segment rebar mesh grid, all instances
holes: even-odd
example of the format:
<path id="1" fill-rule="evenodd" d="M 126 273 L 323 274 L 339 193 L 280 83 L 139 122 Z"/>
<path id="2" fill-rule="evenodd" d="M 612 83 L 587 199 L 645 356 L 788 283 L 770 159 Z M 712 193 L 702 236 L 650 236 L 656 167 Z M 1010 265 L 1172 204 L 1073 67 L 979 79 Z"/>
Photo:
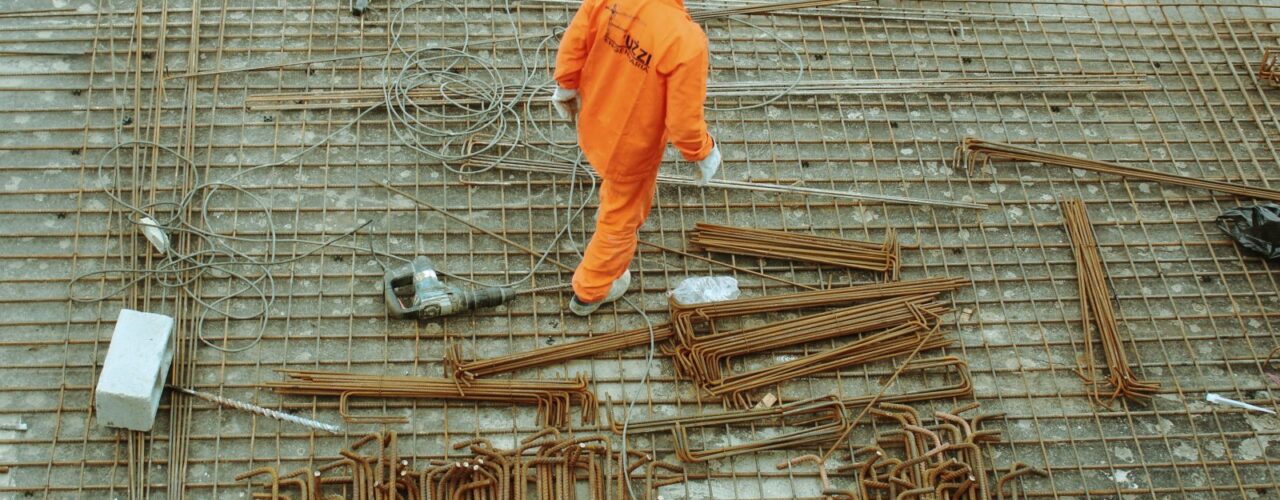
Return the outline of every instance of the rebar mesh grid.
<path id="1" fill-rule="evenodd" d="M 1264 50 L 1280 47 L 1280 10 L 1235 3 L 903 2 L 934 13 L 750 16 L 759 30 L 730 20 L 708 21 L 713 81 L 791 80 L 799 65 L 778 39 L 798 48 L 809 79 L 850 79 L 1139 73 L 1156 90 L 1124 92 L 787 96 L 760 109 L 708 113 L 713 133 L 723 147 L 727 178 L 987 203 L 987 212 L 876 205 L 676 187 L 661 188 L 642 239 L 680 248 L 696 222 L 785 229 L 875 242 L 892 228 L 902 241 L 902 277 L 948 276 L 973 279 L 974 287 L 953 295 L 958 314 L 943 323 L 968 365 L 982 410 L 1007 414 L 989 425 L 1004 431 L 1005 441 L 985 446 L 992 463 L 1001 473 L 1020 460 L 1050 472 L 1021 484 L 1029 497 L 1267 498 L 1280 488 L 1280 422 L 1202 402 L 1205 391 L 1278 409 L 1262 359 L 1279 343 L 1277 282 L 1269 263 L 1241 252 L 1212 225 L 1213 216 L 1245 200 L 1028 164 L 1003 163 L 970 175 L 949 162 L 961 138 L 973 136 L 1170 172 L 1265 186 L 1280 179 L 1278 90 L 1256 74 Z M 111 145 L 134 138 L 155 141 L 191 157 L 193 165 L 151 148 L 128 149 L 109 176 L 135 204 L 168 200 L 203 179 L 219 179 L 317 143 L 353 120 L 358 110 L 253 111 L 243 101 L 258 93 L 380 89 L 381 58 L 352 59 L 188 78 L 182 74 L 386 51 L 390 7 L 379 1 L 365 18 L 351 18 L 344 3 L 300 5 L 259 1 L 101 2 L 6 3 L 0 21 L 0 151 L 2 227 L 0 349 L 0 422 L 26 422 L 28 432 L 0 431 L 0 495 L 234 497 L 248 492 L 233 476 L 263 465 L 287 469 L 323 463 L 353 438 L 384 426 L 349 425 L 349 436 L 328 436 L 200 401 L 167 398 L 150 434 L 111 432 L 92 423 L 90 396 L 117 309 L 128 307 L 176 315 L 183 335 L 172 377 L 175 383 L 320 420 L 338 422 L 336 401 L 279 397 L 256 386 L 282 368 L 440 376 L 447 346 L 456 342 L 475 359 L 645 325 L 638 315 L 621 305 L 584 320 L 565 314 L 566 293 L 537 293 L 499 308 L 425 324 L 389 319 L 381 302 L 381 268 L 363 246 L 408 257 L 425 252 L 448 271 L 483 280 L 508 280 L 533 266 L 532 257 L 388 192 L 376 183 L 384 179 L 508 237 L 538 249 L 565 220 L 566 178 L 495 172 L 461 179 L 400 145 L 384 113 L 375 111 L 300 160 L 241 178 L 249 191 L 268 200 L 280 238 L 328 240 L 372 219 L 349 248 L 332 247 L 277 268 L 277 296 L 260 346 L 226 356 L 195 341 L 197 305 L 190 297 L 146 281 L 103 303 L 69 302 L 66 283 L 73 275 L 155 259 L 120 207 L 107 200 L 95 165 Z M 1095 407 L 1075 371 L 1083 349 L 1072 255 L 1056 200 L 1079 195 L 1090 213 L 1135 372 L 1163 386 L 1149 404 L 1118 400 L 1111 409 Z M 484 39 L 547 33 L 568 23 L 573 5 L 549 2 L 422 4 L 408 11 L 404 42 L 414 46 L 474 42 L 468 52 L 489 59 L 506 75 L 519 71 L 515 41 L 481 44 Z M 500 406 L 396 400 L 356 404 L 360 414 L 407 416 L 412 423 L 399 427 L 402 454 L 421 461 L 454 453 L 447 444 L 477 435 L 508 443 L 537 430 L 533 410 Z M 551 378 L 587 373 L 601 399 L 642 398 L 635 419 L 718 411 L 659 357 L 643 387 L 645 352 L 631 351 L 527 372 Z M 821 483 L 811 466 L 778 471 L 773 464 L 809 451 L 750 454 L 686 468 L 688 482 L 660 490 L 668 498 L 818 497 Z M 727 273 L 725 269 L 642 247 L 631 296 L 657 322 L 666 317 L 665 291 L 687 276 Z M 775 390 L 786 402 L 838 391 L 845 396 L 872 393 L 894 367 L 880 363 L 871 368 L 796 381 Z M 728 262 L 810 285 L 872 281 L 870 275 L 739 257 Z M 225 193 L 208 209 L 221 229 L 255 237 L 266 233 L 258 208 L 244 195 Z M 218 321 L 203 325 L 206 336 L 239 344 L 254 337 L 255 321 Z M 747 427 L 696 436 L 719 446 L 769 436 L 772 429 Z M 744 295 L 787 293 L 795 288 L 739 273 Z M 589 234 L 587 217 L 554 256 L 569 263 Z M 630 446 L 670 458 L 670 440 L 637 435 Z M 211 299 L 227 292 L 228 281 L 208 276 L 196 292 Z M 543 265 L 535 285 L 565 283 L 568 273 Z M 87 293 L 112 289 L 119 281 L 92 279 L 79 286 Z M 280 257 L 302 256 L 314 246 L 282 243 Z M 558 142 L 573 139 L 564 121 L 548 128 Z M 710 102 L 716 108 L 755 104 L 758 97 Z M 874 433 L 868 425 L 849 440 L 849 452 Z M 900 381 L 907 388 L 945 382 L 922 378 Z M 918 405 L 929 412 L 955 406 L 949 400 Z M 795 348 L 760 362 L 809 353 Z M 688 174 L 689 165 L 672 161 L 665 168 Z"/>

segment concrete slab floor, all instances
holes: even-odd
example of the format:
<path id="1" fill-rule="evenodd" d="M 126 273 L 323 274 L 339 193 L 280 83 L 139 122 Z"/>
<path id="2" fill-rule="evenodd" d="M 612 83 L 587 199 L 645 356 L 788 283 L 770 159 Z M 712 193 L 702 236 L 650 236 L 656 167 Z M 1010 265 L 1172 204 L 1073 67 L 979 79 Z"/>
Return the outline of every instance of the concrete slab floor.
<path id="1" fill-rule="evenodd" d="M 572 17 L 572 5 L 537 1 L 418 3 L 396 16 L 400 3 L 377 2 L 361 20 L 335 2 L 0 0 L 0 304 L 0 423 L 25 422 L 27 432 L 0 430 L 0 497 L 240 497 L 252 491 L 233 476 L 266 464 L 285 470 L 322 463 L 363 433 L 395 429 L 416 466 L 452 453 L 448 443 L 479 435 L 510 443 L 537 430 L 532 409 L 433 401 L 359 400 L 357 413 L 407 415 L 407 425 L 349 425 L 346 436 L 330 436 L 202 402 L 164 403 L 152 433 L 130 436 L 94 424 L 90 396 L 118 309 L 127 307 L 177 316 L 184 339 L 171 379 L 203 390 L 325 421 L 340 422 L 335 400 L 283 397 L 257 387 L 283 367 L 440 376 L 445 346 L 458 342 L 469 357 L 486 357 L 644 325 L 644 317 L 623 304 L 584 320 L 565 313 L 566 293 L 540 292 L 498 308 L 423 324 L 389 318 L 381 301 L 381 263 L 427 253 L 446 271 L 499 283 L 523 278 L 535 263 L 528 255 L 386 191 L 382 179 L 571 265 L 589 235 L 590 215 L 572 221 L 566 208 L 584 193 L 563 177 L 499 171 L 460 177 L 410 146 L 410 139 L 436 151 L 442 138 L 404 134 L 384 111 L 341 106 L 300 111 L 253 108 L 245 99 L 273 92 L 379 91 L 389 78 L 384 56 L 186 78 L 182 74 L 387 51 L 397 30 L 404 47 L 468 44 L 456 74 L 507 84 L 546 82 L 550 60 L 533 39 L 484 44 L 487 39 L 550 33 Z M 881 2 L 928 13 L 754 16 L 708 23 L 713 82 L 792 80 L 801 66 L 812 80 L 1139 73 L 1153 88 L 1147 91 L 790 95 L 751 110 L 707 113 L 726 158 L 724 177 L 989 204 L 987 211 L 833 202 L 829 199 L 662 187 L 641 237 L 677 248 L 699 220 L 876 240 L 894 228 L 903 240 L 903 277 L 950 276 L 972 279 L 973 287 L 951 295 L 957 311 L 943 327 L 958 343 L 945 351 L 967 359 L 983 411 L 1006 414 L 992 423 L 1005 438 L 984 451 L 1000 472 L 1021 460 L 1051 473 L 1022 484 L 1027 496 L 1081 498 L 1271 498 L 1280 486 L 1280 427 L 1274 419 L 1205 404 L 1205 391 L 1278 409 L 1263 360 L 1280 341 L 1280 297 L 1271 265 L 1238 249 L 1211 223 L 1216 215 L 1248 200 L 1031 164 L 1003 163 L 969 175 L 952 163 L 953 148 L 968 135 L 1165 171 L 1268 186 L 1280 181 L 1279 89 L 1254 75 L 1264 49 L 1280 47 L 1280 8 L 1208 2 L 1116 4 L 1063 2 Z M 1072 255 L 1055 200 L 1076 195 L 1087 201 L 1135 371 L 1163 387 L 1151 402 L 1118 402 L 1110 409 L 1091 406 L 1075 369 L 1084 351 Z M 600 398 L 641 398 L 637 418 L 719 411 L 660 356 L 647 368 L 643 348 L 517 374 L 518 378 L 589 375 Z M 778 471 L 773 464 L 811 449 L 748 455 L 689 467 L 690 481 L 660 490 L 665 498 L 791 498 L 821 494 L 813 468 Z M 129 221 L 135 213 L 121 201 L 175 225 L 222 235 L 204 239 L 189 231 L 174 236 L 182 251 L 215 250 L 275 265 L 239 265 L 201 276 L 128 272 L 165 265 Z M 665 292 L 685 277 L 727 273 L 698 261 L 642 250 L 630 298 L 656 324 L 667 319 Z M 505 128 L 480 127 L 531 144 L 512 153 L 542 159 L 548 141 L 572 143 L 572 129 L 537 104 L 506 115 Z M 787 383 L 775 391 L 788 401 L 828 393 L 867 394 L 893 363 Z M 735 264 L 807 283 L 863 283 L 869 276 L 738 256 Z M 744 296 L 789 293 L 791 288 L 740 273 Z M 703 442 L 725 444 L 774 432 L 760 427 L 699 435 Z M 631 446 L 674 460 L 668 437 L 633 438 Z M 533 270 L 535 287 L 564 283 L 568 274 L 545 264 Z M 711 102 L 718 109 L 759 103 L 759 97 Z M 457 117 L 435 121 L 446 130 L 465 130 L 468 122 Z M 667 171 L 688 175 L 691 167 L 670 154 Z M 135 139 L 165 146 L 126 147 L 109 156 L 110 147 Z M 928 413 L 968 401 L 918 404 Z M 196 201 L 177 214 L 173 204 L 194 191 Z M 237 187 L 214 191 L 201 183 L 229 180 Z M 851 451 L 869 438 L 862 428 L 848 442 Z M 568 223 L 570 237 L 553 238 Z"/>

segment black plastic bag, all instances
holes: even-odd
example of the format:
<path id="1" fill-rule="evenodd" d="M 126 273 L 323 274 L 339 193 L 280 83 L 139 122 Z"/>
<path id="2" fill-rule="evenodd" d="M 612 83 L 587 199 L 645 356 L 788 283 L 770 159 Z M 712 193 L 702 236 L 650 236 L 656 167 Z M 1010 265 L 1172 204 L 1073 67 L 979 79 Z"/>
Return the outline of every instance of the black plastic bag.
<path id="1" fill-rule="evenodd" d="M 1271 260 L 1280 259 L 1280 205 L 1272 203 L 1232 208 L 1216 218 L 1216 226 L 1230 236 L 1246 249 L 1256 252 Z"/>

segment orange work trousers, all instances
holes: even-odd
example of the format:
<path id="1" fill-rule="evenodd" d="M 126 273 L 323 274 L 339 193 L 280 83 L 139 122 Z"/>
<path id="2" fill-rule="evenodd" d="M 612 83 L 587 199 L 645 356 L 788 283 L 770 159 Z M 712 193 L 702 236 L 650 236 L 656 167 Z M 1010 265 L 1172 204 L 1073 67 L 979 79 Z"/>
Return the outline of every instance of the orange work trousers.
<path id="1" fill-rule="evenodd" d="M 573 288 L 580 302 L 591 303 L 601 301 L 607 296 L 613 282 L 624 274 L 634 257 L 638 239 L 638 230 L 644 223 L 651 209 L 656 187 L 657 170 L 656 165 L 648 175 L 629 178 L 623 181 L 604 180 L 600 186 L 599 201 L 595 232 L 586 249 L 583 260 L 578 266 L 572 278 Z"/>

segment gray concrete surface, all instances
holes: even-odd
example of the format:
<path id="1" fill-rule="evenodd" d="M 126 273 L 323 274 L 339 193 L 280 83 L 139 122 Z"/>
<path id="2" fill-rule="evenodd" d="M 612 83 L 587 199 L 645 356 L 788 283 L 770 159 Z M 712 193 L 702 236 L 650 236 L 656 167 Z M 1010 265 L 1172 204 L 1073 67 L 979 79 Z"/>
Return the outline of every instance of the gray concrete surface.
<path id="1" fill-rule="evenodd" d="M 1167 2 L 1104 7 L 1100 2 L 931 2 L 919 6 L 1025 16 L 1020 20 L 957 16 L 953 21 L 751 17 L 763 30 L 724 20 L 710 25 L 713 81 L 789 80 L 798 63 L 773 37 L 799 48 L 810 78 L 915 78 L 966 75 L 1142 73 L 1156 90 L 1130 93 L 919 94 L 900 96 L 789 97 L 757 110 L 708 114 L 731 179 L 778 179 L 812 186 L 989 203 L 987 212 L 929 209 L 670 187 L 661 189 L 642 237 L 678 247 L 694 222 L 710 221 L 876 240 L 890 227 L 902 235 L 905 277 L 954 276 L 974 279 L 974 286 L 953 296 L 958 311 L 945 325 L 971 369 L 982 410 L 1007 414 L 995 423 L 1005 438 L 985 451 L 1001 471 L 1017 460 L 1046 468 L 1051 476 L 1025 482 L 1027 493 L 1080 498 L 1269 498 L 1280 485 L 1280 430 L 1275 421 L 1203 404 L 1207 390 L 1277 408 L 1263 359 L 1277 343 L 1277 283 L 1271 266 L 1235 248 L 1211 223 L 1218 212 L 1248 201 L 1028 164 L 1006 164 L 968 175 L 951 163 L 953 148 L 964 135 L 1016 142 L 1165 171 L 1266 185 L 1280 181 L 1276 105 L 1280 90 L 1254 76 L 1263 48 L 1280 47 L 1279 10 Z M 208 222 L 183 214 L 194 225 L 252 239 L 276 231 L 276 258 L 293 258 L 316 247 L 290 240 L 326 241 L 372 219 L 358 237 L 270 270 L 276 281 L 262 343 L 246 352 L 225 355 L 193 341 L 201 311 L 185 292 L 149 278 L 102 302 L 69 301 L 69 279 L 87 272 L 159 263 L 106 188 L 140 206 L 173 201 L 197 182 L 217 180 L 317 143 L 353 120 L 356 110 L 266 111 L 246 109 L 245 97 L 266 93 L 380 88 L 381 57 L 157 82 L 158 66 L 168 75 L 387 49 L 390 15 L 384 2 L 359 22 L 341 4 L 245 1 L 203 2 L 193 27 L 190 0 L 159 5 L 54 0 L 0 2 L 4 10 L 73 9 L 34 17 L 0 17 L 0 304 L 0 422 L 26 422 L 27 432 L 0 431 L 0 497 L 125 497 L 131 492 L 129 437 L 93 423 L 90 397 L 118 308 L 129 307 L 177 316 L 186 343 L 175 379 L 208 391 L 330 422 L 339 422 L 335 401 L 279 397 L 255 386 L 287 367 L 438 376 L 445 345 L 457 341 L 470 357 L 490 356 L 645 324 L 641 315 L 622 305 L 583 320 L 561 312 L 569 295 L 543 292 L 496 309 L 422 325 L 386 317 L 380 294 L 381 269 L 368 248 L 405 257 L 427 252 L 451 272 L 492 282 L 514 279 L 530 270 L 530 257 L 385 191 L 378 179 L 407 187 L 474 222 L 542 249 L 566 220 L 569 183 L 549 176 L 491 172 L 462 179 L 401 144 L 378 110 L 299 160 L 237 178 L 258 198 L 227 190 L 211 197 Z M 351 425 L 348 436 L 322 436 L 241 412 L 195 403 L 188 414 L 165 401 L 155 430 L 141 441 L 145 490 L 153 496 L 240 497 L 250 491 L 233 476 L 264 464 L 287 469 L 324 462 L 361 433 L 394 429 L 418 464 L 452 452 L 446 444 L 477 434 L 508 442 L 537 430 L 531 409 L 424 401 L 364 401 L 359 412 L 406 415 L 411 425 Z M 1055 200 L 1072 195 L 1087 200 L 1137 372 L 1163 385 L 1151 402 L 1093 407 L 1075 370 L 1083 350 L 1072 258 Z M 600 397 L 642 398 L 636 419 L 717 410 L 660 357 L 646 370 L 643 349 L 521 373 L 519 377 L 589 374 Z M 404 34 L 416 46 L 548 31 L 568 21 L 567 7 L 519 1 L 513 13 L 476 1 L 454 9 L 429 5 L 410 11 Z M 688 468 L 694 480 L 662 490 L 665 498 L 789 498 L 820 493 L 814 470 L 779 471 L 772 465 L 801 451 L 740 457 Z M 646 252 L 636 262 L 632 299 L 655 323 L 666 320 L 664 291 L 687 276 L 726 272 L 694 261 Z M 780 387 L 784 399 L 869 392 L 890 363 Z M 806 282 L 858 283 L 871 277 L 738 257 L 735 263 Z M 205 336 L 238 345 L 254 337 L 258 322 L 214 316 L 202 326 Z M 470 48 L 514 82 L 521 63 L 514 42 Z M 97 167 L 108 147 L 133 138 L 155 141 L 189 155 L 194 165 L 140 147 Z M 556 258 L 572 263 L 588 234 L 589 218 L 574 222 L 573 240 L 558 242 Z M 193 283 L 192 293 L 215 299 L 236 287 L 216 272 Z M 773 430 L 758 428 L 697 436 L 711 445 L 758 438 Z M 787 293 L 786 287 L 740 274 L 744 296 Z M 101 294 L 122 282 L 91 277 L 72 289 L 78 297 Z M 671 459 L 669 438 L 641 436 L 631 445 Z M 568 275 L 544 264 L 536 273 L 539 287 L 567 281 Z M 261 257 L 267 244 L 241 241 L 236 250 Z M 546 123 L 556 141 L 573 139 L 564 123 Z M 231 300 L 238 314 L 257 311 L 259 300 Z M 944 409 L 965 401 L 935 401 L 920 410 Z M 689 174 L 690 165 L 673 161 L 663 168 Z M 870 435 L 867 428 L 849 440 L 854 449 Z M 549 110 L 536 106 L 532 114 L 544 124 Z M 210 248 L 188 236 L 186 249 Z"/>

